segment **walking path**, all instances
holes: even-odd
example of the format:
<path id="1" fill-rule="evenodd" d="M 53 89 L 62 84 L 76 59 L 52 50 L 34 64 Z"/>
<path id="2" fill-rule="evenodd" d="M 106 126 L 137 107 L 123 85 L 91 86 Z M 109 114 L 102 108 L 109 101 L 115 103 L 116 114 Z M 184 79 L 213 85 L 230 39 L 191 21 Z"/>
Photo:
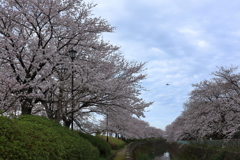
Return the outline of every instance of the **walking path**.
<path id="1" fill-rule="evenodd" d="M 124 148 L 123 148 L 118 151 L 117 152 L 113 158 L 110 159 L 112 160 L 125 160 L 125 155 L 127 147 L 126 145 Z"/>

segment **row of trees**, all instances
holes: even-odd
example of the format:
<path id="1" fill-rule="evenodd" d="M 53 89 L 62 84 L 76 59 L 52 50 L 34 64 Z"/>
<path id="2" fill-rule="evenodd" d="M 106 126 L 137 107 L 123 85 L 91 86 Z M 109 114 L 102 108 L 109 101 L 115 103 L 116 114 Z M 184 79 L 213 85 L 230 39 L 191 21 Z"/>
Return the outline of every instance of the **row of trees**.
<path id="1" fill-rule="evenodd" d="M 103 115 L 111 115 L 115 114 L 141 117 L 144 116 L 144 109 L 153 103 L 147 102 L 138 97 L 144 89 L 139 83 L 147 76 L 142 73 L 145 63 L 131 62 L 127 61 L 122 55 L 118 47 L 112 45 L 101 38 L 103 32 L 113 32 L 114 28 L 105 20 L 99 17 L 93 17 L 91 11 L 95 6 L 95 4 L 89 3 L 85 3 L 81 0 L 1 0 L 0 3 L 0 103 L 0 109 L 5 114 L 10 115 L 29 114 L 44 115 L 59 122 L 62 121 L 65 126 L 69 127 L 73 119 L 75 125 L 81 128 L 92 128 L 96 125 L 90 123 L 96 114 Z M 67 52 L 72 49 L 76 50 L 78 54 L 72 62 Z M 74 75 L 74 79 L 73 95 L 71 95 L 72 72 Z M 74 108 L 70 105 L 73 103 Z M 74 115 L 72 120 L 71 114 Z"/>
<path id="2" fill-rule="evenodd" d="M 240 130 L 240 73 L 237 71 L 238 67 L 230 66 L 232 67 L 220 67 L 219 70 L 212 73 L 214 77 L 209 80 L 205 80 L 193 85 L 194 89 L 190 93 L 188 101 L 184 105 L 184 110 L 180 116 L 174 121 L 166 127 L 166 133 L 168 136 L 168 140 L 172 141 L 184 139 L 195 139 L 212 138 L 221 139 L 228 138 L 232 138 L 237 136 Z"/>
<path id="3" fill-rule="evenodd" d="M 128 112 L 124 110 L 123 110 L 119 112 L 114 112 L 113 114 L 109 114 L 102 120 L 101 121 L 100 125 L 99 130 L 103 132 L 109 133 L 110 136 L 114 135 L 117 137 L 121 136 L 121 137 L 129 139 L 138 139 L 153 138 L 162 137 L 163 135 L 163 130 L 151 126 L 146 122 L 133 116 Z"/>

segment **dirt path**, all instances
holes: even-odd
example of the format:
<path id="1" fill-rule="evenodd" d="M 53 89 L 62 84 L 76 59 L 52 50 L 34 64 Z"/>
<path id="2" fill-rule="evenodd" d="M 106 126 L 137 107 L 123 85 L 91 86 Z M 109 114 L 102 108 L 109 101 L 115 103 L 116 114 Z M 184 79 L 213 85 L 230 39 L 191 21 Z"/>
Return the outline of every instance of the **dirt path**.
<path id="1" fill-rule="evenodd" d="M 111 160 L 125 160 L 125 155 L 127 146 L 124 147 L 124 148 L 118 151 L 117 152 L 114 157 L 111 158 Z"/>

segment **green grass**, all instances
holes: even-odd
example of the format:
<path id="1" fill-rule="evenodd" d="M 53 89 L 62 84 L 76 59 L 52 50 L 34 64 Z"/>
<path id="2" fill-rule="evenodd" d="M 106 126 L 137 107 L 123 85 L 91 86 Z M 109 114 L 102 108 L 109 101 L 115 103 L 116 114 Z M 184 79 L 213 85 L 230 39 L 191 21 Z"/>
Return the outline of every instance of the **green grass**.
<path id="1" fill-rule="evenodd" d="M 110 144 L 112 148 L 110 156 L 109 156 L 106 158 L 100 157 L 100 160 L 124 160 L 125 158 L 125 154 L 127 145 L 126 145 L 127 143 L 120 139 L 119 139 L 112 137 L 108 137 L 109 144 Z M 96 136 L 106 141 L 107 137 L 103 135 L 98 135 Z"/>
<path id="2" fill-rule="evenodd" d="M 206 143 L 190 143 L 189 145 L 193 147 L 200 147 L 210 149 L 221 151 L 227 151 L 231 152 L 240 153 L 239 145 L 235 144 L 237 145 L 235 147 L 234 145 L 230 147 L 226 147 L 222 148 L 222 146 L 217 145 L 213 146 L 215 145 L 209 145 Z"/>
<path id="3" fill-rule="evenodd" d="M 126 142 L 123 141 L 119 139 L 112 137 L 108 137 L 108 140 L 113 150 L 117 150 L 124 147 L 125 144 L 126 146 Z M 107 139 L 107 137 L 103 135 L 96 135 L 99 137 L 105 140 Z"/>
<path id="4" fill-rule="evenodd" d="M 85 139 L 86 139 L 94 145 L 100 152 L 100 156 L 104 158 L 108 157 L 111 153 L 111 147 L 109 143 L 108 143 L 103 139 L 97 136 L 95 136 L 88 134 L 82 133 L 84 132 L 77 131 L 79 135 Z"/>
<path id="5" fill-rule="evenodd" d="M 99 152 L 97 148 L 93 146 L 90 142 L 81 137 L 75 132 L 70 131 L 69 129 L 62 126 L 56 122 L 43 117 L 27 115 L 23 116 L 20 116 L 20 118 L 13 119 L 7 118 L 9 117 L 0 116 L 0 159 L 13 160 L 52 160 L 62 160 L 69 159 L 74 160 L 83 159 L 94 160 L 99 159 Z"/>

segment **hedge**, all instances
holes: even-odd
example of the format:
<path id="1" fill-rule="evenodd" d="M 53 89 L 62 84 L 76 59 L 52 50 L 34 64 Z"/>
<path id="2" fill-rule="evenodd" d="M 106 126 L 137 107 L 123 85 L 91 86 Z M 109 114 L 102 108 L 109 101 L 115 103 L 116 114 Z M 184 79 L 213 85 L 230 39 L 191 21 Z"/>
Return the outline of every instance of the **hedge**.
<path id="1" fill-rule="evenodd" d="M 84 138 L 91 142 L 95 147 L 97 147 L 100 152 L 101 157 L 106 157 L 111 154 L 111 147 L 109 143 L 104 140 L 100 138 L 89 134 L 84 134 L 86 133 L 79 132 L 79 135 Z"/>
<path id="2" fill-rule="evenodd" d="M 0 159 L 17 160 L 15 159 L 22 160 L 79 160 L 77 159 L 86 160 L 95 160 L 99 158 L 99 153 L 98 149 L 93 146 L 90 142 L 81 137 L 75 132 L 70 131 L 69 129 L 62 126 L 56 122 L 43 117 L 29 115 L 25 115 L 15 119 L 10 119 L 4 116 L 0 116 Z"/>

